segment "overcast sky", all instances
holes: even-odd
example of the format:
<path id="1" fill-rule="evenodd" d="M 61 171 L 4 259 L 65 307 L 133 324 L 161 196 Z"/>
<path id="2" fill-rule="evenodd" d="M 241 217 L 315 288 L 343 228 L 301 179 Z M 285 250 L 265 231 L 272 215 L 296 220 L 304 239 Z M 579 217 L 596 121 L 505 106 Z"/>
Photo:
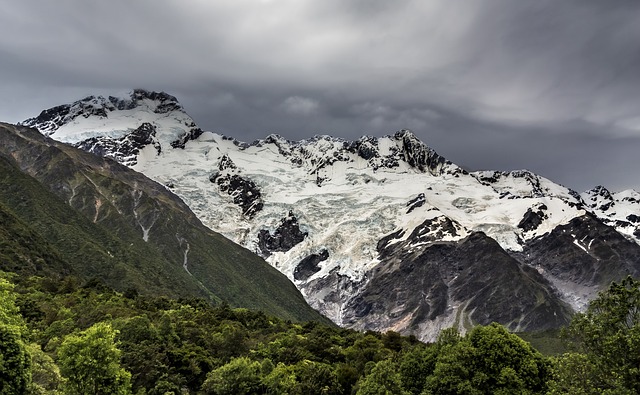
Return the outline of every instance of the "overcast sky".
<path id="1" fill-rule="evenodd" d="M 460 0 L 379 1 L 375 0 L 121 0 L 99 1 L 73 0 L 22 0 L 4 3 L 0 17 L 0 121 L 17 122 L 38 114 L 41 110 L 95 94 L 123 93 L 135 88 L 164 91 L 177 97 L 200 127 L 248 142 L 274 132 L 294 141 L 322 133 L 352 139 L 364 135 L 383 136 L 407 127 L 443 156 L 468 169 L 512 170 L 526 168 L 580 192 L 601 183 L 613 190 L 640 188 L 640 0 Z"/>

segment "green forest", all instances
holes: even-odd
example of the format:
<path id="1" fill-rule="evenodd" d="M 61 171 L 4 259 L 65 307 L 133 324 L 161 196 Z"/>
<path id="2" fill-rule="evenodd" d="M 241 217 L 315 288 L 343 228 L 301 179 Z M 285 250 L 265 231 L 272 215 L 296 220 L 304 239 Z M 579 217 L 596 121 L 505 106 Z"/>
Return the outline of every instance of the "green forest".
<path id="1" fill-rule="evenodd" d="M 562 334 L 564 352 L 545 356 L 520 337 L 507 331 L 500 325 L 477 326 L 463 336 L 454 329 L 443 330 L 436 342 L 429 344 L 395 333 L 360 332 L 316 322 L 291 322 L 246 309 L 231 308 L 224 304 L 214 306 L 202 299 L 176 299 L 141 295 L 134 290 L 116 292 L 97 280 L 83 281 L 71 276 L 61 280 L 47 277 L 23 276 L 0 272 L 0 394 L 409 394 L 640 394 L 640 282 L 630 278 L 614 283 L 593 302 L 585 313 L 577 314 Z"/>

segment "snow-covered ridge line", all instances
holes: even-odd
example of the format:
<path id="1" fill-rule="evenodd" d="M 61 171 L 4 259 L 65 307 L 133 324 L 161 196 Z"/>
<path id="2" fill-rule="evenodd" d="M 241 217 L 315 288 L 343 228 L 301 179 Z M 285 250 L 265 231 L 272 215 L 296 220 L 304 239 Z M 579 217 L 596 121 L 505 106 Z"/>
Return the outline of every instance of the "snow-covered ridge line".
<path id="1" fill-rule="evenodd" d="M 540 235 L 584 212 L 585 204 L 579 194 L 525 170 L 507 172 L 493 171 L 468 172 L 448 161 L 422 142 L 408 129 L 378 138 L 366 135 L 354 141 L 322 135 L 298 141 L 288 140 L 276 134 L 248 143 L 213 133 L 203 133 L 186 113 L 175 97 L 162 93 L 134 90 L 128 98 L 89 97 L 71 104 L 43 111 L 38 117 L 27 120 L 23 124 L 36 126 L 53 137 L 114 158 L 173 186 L 178 194 L 190 195 L 196 187 L 178 181 L 183 175 L 171 176 L 172 170 L 182 173 L 209 167 L 208 180 L 223 155 L 240 164 L 239 177 L 246 177 L 247 183 L 256 183 L 259 189 L 272 196 L 274 203 L 291 201 L 303 188 L 286 188 L 287 183 L 276 174 L 292 171 L 297 174 L 294 178 L 323 188 L 323 192 L 335 189 L 335 193 L 342 194 L 354 187 L 373 196 L 393 195 L 399 205 L 420 194 L 426 194 L 430 203 L 469 231 L 483 231 L 497 239 L 504 248 L 518 251 L 522 242 Z M 637 205 L 623 218 L 607 213 L 609 223 L 621 225 L 625 234 L 638 241 L 640 237 L 634 234 L 640 226 L 629 222 Z M 224 233 L 236 241 L 250 244 L 254 242 L 233 235 L 239 232 L 236 226 L 209 222 L 211 227 Z M 524 217 L 533 206 L 544 207 L 534 229 L 529 223 L 522 232 Z M 145 130 L 153 131 L 135 139 L 138 144 L 130 144 L 128 136 L 143 126 L 148 125 Z M 438 189 L 449 191 L 467 191 L 452 199 L 445 199 Z M 282 191 L 269 192 L 272 182 L 278 182 Z M 449 175 L 456 178 L 442 189 L 442 184 Z M 632 205 L 638 203 L 630 193 L 625 200 Z M 236 201 L 240 200 L 237 192 L 227 191 Z M 601 206 L 596 215 L 601 216 L 608 206 Z M 414 175 L 424 174 L 440 178 L 434 179 Z M 125 147 L 124 152 L 118 152 L 114 145 Z M 98 143 L 95 136 L 108 139 Z M 172 162 L 172 169 L 165 168 L 167 162 Z M 141 147 L 153 143 L 154 149 Z M 204 212 L 200 214 L 205 219 L 211 215 Z M 306 195 L 315 195 L 319 191 L 313 190 Z M 182 148 L 177 153 L 170 148 Z M 155 171 L 153 166 L 165 170 Z M 508 206 L 504 200 L 512 200 Z M 138 159 L 146 163 L 137 164 Z"/>
<path id="2" fill-rule="evenodd" d="M 44 134 L 60 141 L 72 144 L 78 144 L 91 138 L 107 138 L 117 140 L 123 138 L 146 123 L 158 130 L 158 139 L 168 145 L 179 140 L 189 133 L 193 134 L 194 129 L 199 129 L 174 96 L 161 92 L 151 92 L 140 89 L 131 91 L 128 97 L 116 97 L 90 96 L 72 103 L 54 107 L 43 111 L 36 117 L 25 120 L 21 124 L 25 126 L 35 127 Z"/>
<path id="3" fill-rule="evenodd" d="M 223 139 L 231 141 L 240 150 L 252 150 L 275 146 L 279 155 L 289 160 L 293 165 L 308 168 L 310 174 L 317 174 L 320 170 L 337 162 L 357 162 L 361 166 L 367 166 L 377 170 L 381 168 L 395 168 L 400 166 L 400 162 L 406 162 L 412 168 L 420 172 L 428 172 L 434 175 L 447 171 L 463 171 L 456 166 L 438 154 L 434 150 L 423 143 L 410 130 L 400 130 L 394 134 L 378 138 L 369 136 L 363 136 L 357 140 L 350 140 L 324 135 L 317 135 L 311 138 L 297 141 L 288 140 L 276 134 L 272 134 L 263 139 L 256 140 L 250 143 L 243 142 L 222 135 Z"/>

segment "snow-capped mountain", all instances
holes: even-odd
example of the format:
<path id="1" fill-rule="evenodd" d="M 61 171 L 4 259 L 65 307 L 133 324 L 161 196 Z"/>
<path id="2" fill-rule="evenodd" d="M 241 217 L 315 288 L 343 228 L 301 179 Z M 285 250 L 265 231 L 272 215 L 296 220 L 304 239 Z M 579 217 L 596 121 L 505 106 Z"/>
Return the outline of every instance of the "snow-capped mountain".
<path id="1" fill-rule="evenodd" d="M 612 194 L 602 187 L 581 194 L 525 170 L 468 172 L 443 158 L 406 129 L 380 138 L 365 136 L 354 142 L 322 135 L 294 143 L 274 134 L 250 144 L 199 129 L 172 95 L 137 90 L 126 99 L 93 97 L 47 110 L 22 124 L 34 127 L 53 138 L 114 159 L 140 171 L 178 194 L 205 224 L 260 255 L 295 282 L 311 305 L 340 325 L 363 329 L 390 330 L 413 333 L 424 339 L 433 338 L 441 328 L 457 325 L 461 330 L 475 323 L 501 322 L 514 330 L 547 329 L 565 324 L 573 310 L 580 310 L 608 282 L 629 274 L 640 275 L 640 195 L 633 190 Z"/>
<path id="2" fill-rule="evenodd" d="M 160 141 L 167 147 L 182 148 L 188 139 L 197 137 L 202 132 L 185 112 L 175 97 L 164 93 L 148 92 L 137 88 L 127 98 L 90 96 L 70 104 L 60 105 L 44 111 L 37 117 L 24 121 L 22 125 L 35 127 L 42 133 L 62 142 L 73 144 L 82 149 L 114 159 L 128 166 L 135 165 L 140 149 L 150 145 L 160 154 L 162 145 Z"/>

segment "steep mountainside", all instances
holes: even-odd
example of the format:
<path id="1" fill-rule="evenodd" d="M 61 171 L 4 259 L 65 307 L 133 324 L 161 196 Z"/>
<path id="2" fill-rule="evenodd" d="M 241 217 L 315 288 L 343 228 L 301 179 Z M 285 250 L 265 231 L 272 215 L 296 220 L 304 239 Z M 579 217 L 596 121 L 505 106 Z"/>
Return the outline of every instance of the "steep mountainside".
<path id="1" fill-rule="evenodd" d="M 56 248 L 52 245 L 26 222 L 17 216 L 4 204 L 6 191 L 12 193 L 17 191 L 7 186 L 19 179 L 20 175 L 14 173 L 14 169 L 4 158 L 0 158 L 0 173 L 2 178 L 0 182 L 3 192 L 0 204 L 0 270 L 6 272 L 12 272 L 27 276 L 39 274 L 51 277 L 58 277 L 70 274 L 72 270 L 69 264 L 61 257 Z M 20 194 L 20 200 L 25 203 L 28 195 Z"/>
<path id="2" fill-rule="evenodd" d="M 46 138 L 33 129 L 0 124 L 0 212 L 3 223 L 0 244 L 1 269 L 27 274 L 41 274 L 72 273 L 87 279 L 95 277 L 120 290 L 134 288 L 143 293 L 186 297 L 193 296 L 205 297 L 214 302 L 227 301 L 230 305 L 260 309 L 287 319 L 300 320 L 323 319 L 306 304 L 301 294 L 289 280 L 254 254 L 204 226 L 180 199 L 161 185 L 122 165 Z"/>
<path id="3" fill-rule="evenodd" d="M 111 156 L 154 179 L 181 196 L 204 224 L 259 254 L 293 281 L 311 304 L 339 324 L 355 328 L 392 329 L 432 339 L 440 328 L 456 323 L 462 327 L 496 320 L 516 330 L 546 329 L 564 324 L 573 310 L 582 308 L 609 280 L 640 272 L 640 200 L 633 190 L 611 196 L 611 201 L 599 191 L 580 194 L 525 170 L 508 172 L 486 171 L 470 173 L 443 158 L 406 129 L 381 138 L 365 136 L 354 142 L 322 135 L 294 143 L 274 134 L 249 144 L 213 133 L 200 131 L 171 95 L 137 91 L 128 99 L 90 98 L 65 106 L 60 114 L 53 108 L 24 123 L 97 154 Z M 132 149 L 129 141 L 136 140 L 141 128 L 154 131 L 150 140 Z M 96 146 L 91 139 L 112 138 L 113 146 Z M 75 118 L 50 124 L 42 119 L 63 119 L 71 112 Z M 114 102 L 138 103 L 120 110 Z M 170 111 L 156 111 L 170 99 Z"/>

